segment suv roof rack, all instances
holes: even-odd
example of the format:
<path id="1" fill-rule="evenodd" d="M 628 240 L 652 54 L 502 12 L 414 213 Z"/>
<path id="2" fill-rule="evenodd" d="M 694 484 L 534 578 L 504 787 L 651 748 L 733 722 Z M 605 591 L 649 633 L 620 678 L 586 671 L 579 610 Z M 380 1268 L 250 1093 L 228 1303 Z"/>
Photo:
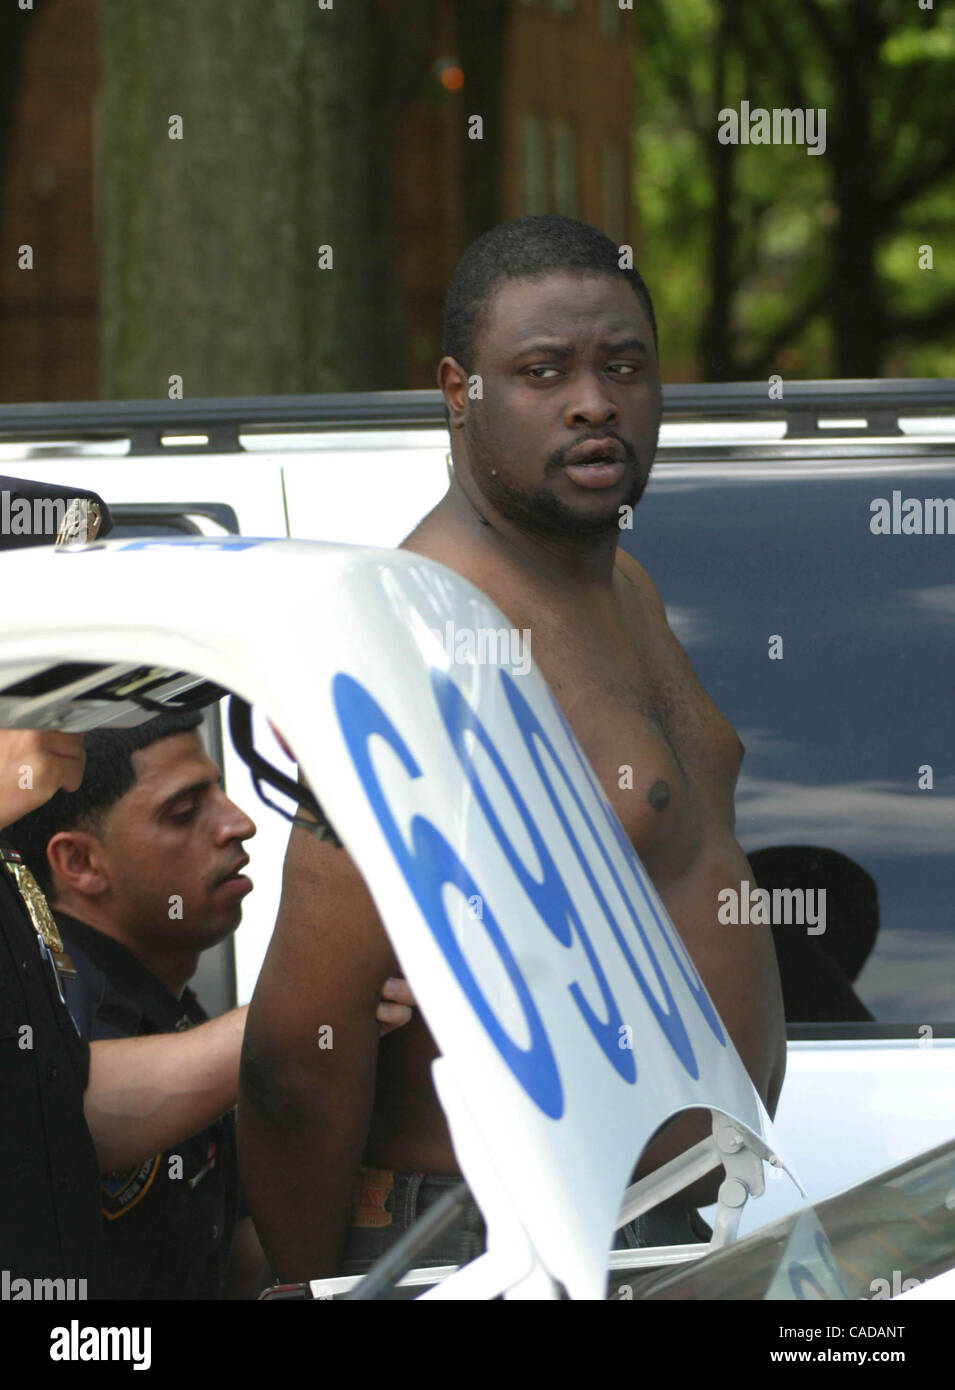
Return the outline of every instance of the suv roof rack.
<path id="1" fill-rule="evenodd" d="M 137 400 L 105 402 L 68 402 L 0 406 L 0 442 L 75 438 L 128 439 L 130 454 L 156 453 L 177 445 L 188 445 L 190 452 L 237 452 L 243 449 L 241 436 L 261 431 L 275 432 L 358 427 L 426 427 L 444 424 L 444 400 L 438 389 L 283 396 Z M 730 422 L 746 418 L 786 422 L 786 439 L 830 437 L 837 433 L 886 438 L 904 434 L 898 419 L 907 415 L 952 416 L 952 431 L 955 435 L 955 381 L 922 379 L 787 381 L 779 379 L 783 399 L 770 399 L 771 382 L 675 384 L 663 387 L 664 418 L 669 421 Z M 819 422 L 836 419 L 836 427 Z"/>

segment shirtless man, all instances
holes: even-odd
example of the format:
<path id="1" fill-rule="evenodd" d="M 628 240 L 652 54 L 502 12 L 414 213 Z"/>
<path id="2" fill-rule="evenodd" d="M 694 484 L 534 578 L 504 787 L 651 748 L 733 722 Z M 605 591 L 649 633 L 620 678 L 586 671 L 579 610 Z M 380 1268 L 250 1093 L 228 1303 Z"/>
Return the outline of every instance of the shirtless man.
<path id="1" fill-rule="evenodd" d="M 454 275 L 445 310 L 445 353 L 437 372 L 448 410 L 454 474 L 448 493 L 403 544 L 460 572 L 490 596 L 517 629 L 531 628 L 533 653 L 673 919 L 767 1109 L 775 1109 L 785 1069 L 785 1036 L 779 976 L 769 928 L 730 934 L 717 923 L 718 892 L 752 875 L 734 835 L 734 791 L 743 749 L 730 724 L 706 695 L 667 622 L 660 596 L 642 567 L 619 549 L 621 506 L 637 504 L 647 482 L 657 442 L 662 404 L 652 303 L 641 277 L 618 267 L 618 248 L 601 233 L 570 218 L 537 215 L 495 228 L 468 248 Z M 245 1037 L 239 1130 L 243 1180 L 265 1248 L 283 1279 L 316 1278 L 354 1268 L 354 1228 L 397 1223 L 396 1182 L 406 1203 L 416 1174 L 453 1175 L 459 1171 L 428 1072 L 436 1048 L 420 1018 L 379 1047 L 371 1007 L 381 980 L 399 969 L 364 884 L 345 853 L 292 832 L 278 922 L 250 1010 Z M 636 1170 L 641 1177 L 710 1132 L 708 1115 L 695 1110 L 656 1135 Z M 683 1206 L 714 1200 L 720 1171 L 680 1195 Z M 334 1024 L 334 1052 L 315 1047 L 316 1027 Z M 634 767 L 633 789 L 618 788 L 620 765 Z"/>

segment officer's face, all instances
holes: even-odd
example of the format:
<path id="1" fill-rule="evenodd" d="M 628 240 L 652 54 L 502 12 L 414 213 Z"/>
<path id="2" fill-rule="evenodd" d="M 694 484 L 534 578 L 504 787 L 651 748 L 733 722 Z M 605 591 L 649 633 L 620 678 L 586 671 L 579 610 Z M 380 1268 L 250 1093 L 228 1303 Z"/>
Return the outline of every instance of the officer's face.
<path id="1" fill-rule="evenodd" d="M 99 840 L 110 885 L 109 910 L 116 913 L 125 932 L 151 946 L 175 940 L 201 950 L 230 934 L 240 923 L 242 901 L 252 887 L 252 881 L 240 872 L 248 860 L 241 843 L 255 834 L 255 823 L 228 799 L 218 785 L 219 769 L 205 752 L 196 733 L 169 737 L 131 755 L 137 783 L 107 813 Z"/>

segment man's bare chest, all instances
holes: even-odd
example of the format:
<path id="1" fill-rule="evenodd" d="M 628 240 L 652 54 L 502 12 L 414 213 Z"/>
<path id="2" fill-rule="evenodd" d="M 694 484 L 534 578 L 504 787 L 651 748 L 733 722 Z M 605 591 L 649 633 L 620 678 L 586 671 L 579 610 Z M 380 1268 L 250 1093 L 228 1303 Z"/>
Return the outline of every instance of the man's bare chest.
<path id="1" fill-rule="evenodd" d="M 533 661 L 543 673 L 612 802 L 632 842 L 645 857 L 684 863 L 695 854 L 707 822 L 715 817 L 731 827 L 733 821 L 733 797 L 742 749 L 732 726 L 704 690 L 688 658 L 666 623 L 638 610 L 626 611 L 622 623 L 613 612 L 589 614 L 548 607 L 529 620 Z"/>
<path id="2" fill-rule="evenodd" d="M 734 821 L 734 793 L 742 747 L 731 725 L 705 692 L 691 664 L 656 603 L 622 572 L 614 572 L 612 590 L 586 596 L 567 586 L 554 586 L 498 549 L 486 551 L 423 533 L 416 536 L 417 548 L 463 573 L 492 599 L 512 623 L 516 635 L 530 631 L 530 657 L 544 675 L 638 852 L 648 861 L 656 857 L 662 874 L 684 868 L 694 859 L 708 824 L 717 819 L 730 829 Z"/>

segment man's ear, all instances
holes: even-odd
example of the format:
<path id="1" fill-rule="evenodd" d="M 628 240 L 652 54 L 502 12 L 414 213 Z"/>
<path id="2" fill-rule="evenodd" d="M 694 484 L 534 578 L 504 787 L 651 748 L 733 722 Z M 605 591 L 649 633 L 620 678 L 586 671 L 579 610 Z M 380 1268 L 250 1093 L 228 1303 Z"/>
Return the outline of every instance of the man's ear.
<path id="1" fill-rule="evenodd" d="M 94 835 L 78 830 L 58 831 L 47 844 L 47 857 L 53 881 L 53 896 L 57 897 L 66 892 L 76 893 L 89 897 L 100 896 L 109 886 L 109 880 L 103 868 L 103 855 L 101 845 Z"/>
<path id="2" fill-rule="evenodd" d="M 452 356 L 444 356 L 439 363 L 437 370 L 437 383 L 444 396 L 449 415 L 449 429 L 462 428 L 468 400 L 468 376 L 464 368 Z"/>

